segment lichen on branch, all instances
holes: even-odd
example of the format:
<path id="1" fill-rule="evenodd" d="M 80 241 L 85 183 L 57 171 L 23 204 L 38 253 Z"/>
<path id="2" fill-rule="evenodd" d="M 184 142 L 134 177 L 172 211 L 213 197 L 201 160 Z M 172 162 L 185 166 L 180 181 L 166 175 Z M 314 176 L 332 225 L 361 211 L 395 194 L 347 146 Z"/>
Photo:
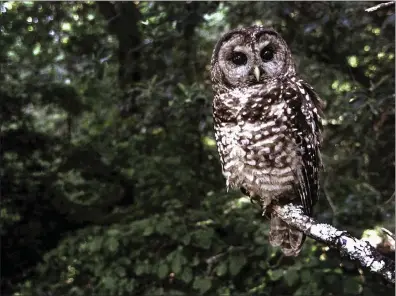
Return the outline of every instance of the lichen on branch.
<path id="1" fill-rule="evenodd" d="M 349 234 L 348 232 L 339 230 L 328 224 L 320 223 L 305 215 L 301 207 L 291 204 L 287 204 L 282 206 L 273 206 L 273 210 L 280 218 L 291 226 L 303 232 L 308 236 L 329 246 L 338 249 L 343 254 L 349 255 L 350 259 L 359 261 L 362 266 L 368 268 L 371 272 L 379 274 L 386 280 L 391 283 L 395 283 L 395 262 L 379 253 L 374 247 L 367 242 L 356 238 Z"/>

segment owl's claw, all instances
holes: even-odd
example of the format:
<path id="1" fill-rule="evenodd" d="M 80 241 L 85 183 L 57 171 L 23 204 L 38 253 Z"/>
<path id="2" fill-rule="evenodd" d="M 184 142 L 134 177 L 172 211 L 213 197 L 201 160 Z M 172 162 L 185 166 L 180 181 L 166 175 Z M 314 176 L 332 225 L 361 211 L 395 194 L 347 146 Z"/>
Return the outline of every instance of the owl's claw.
<path id="1" fill-rule="evenodd" d="M 244 188 L 245 187 L 240 187 L 240 189 L 242 193 L 243 194 L 249 197 L 251 204 L 257 205 L 255 204 L 257 204 L 258 196 L 257 196 L 253 194 L 249 191 Z"/>
<path id="2" fill-rule="evenodd" d="M 266 216 L 267 212 L 267 207 L 263 205 L 261 206 L 262 210 L 262 216 Z"/>

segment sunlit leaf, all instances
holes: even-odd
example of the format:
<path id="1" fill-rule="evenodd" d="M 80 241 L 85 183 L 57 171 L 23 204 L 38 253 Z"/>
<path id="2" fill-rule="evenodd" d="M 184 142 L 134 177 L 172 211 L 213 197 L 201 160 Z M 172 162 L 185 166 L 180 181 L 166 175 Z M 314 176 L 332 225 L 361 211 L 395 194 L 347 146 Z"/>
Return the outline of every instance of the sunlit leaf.
<path id="1" fill-rule="evenodd" d="M 200 294 L 202 294 L 206 292 L 210 289 L 212 284 L 210 279 L 206 278 L 198 277 L 196 277 L 193 284 L 193 288 L 197 290 L 199 290 Z"/>

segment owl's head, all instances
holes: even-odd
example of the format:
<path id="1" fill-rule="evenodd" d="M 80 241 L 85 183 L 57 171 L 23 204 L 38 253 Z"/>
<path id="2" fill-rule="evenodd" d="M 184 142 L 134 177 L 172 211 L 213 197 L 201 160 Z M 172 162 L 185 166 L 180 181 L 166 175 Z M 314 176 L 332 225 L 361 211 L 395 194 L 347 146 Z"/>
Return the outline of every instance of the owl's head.
<path id="1" fill-rule="evenodd" d="M 291 56 L 291 53 L 286 43 L 280 35 L 274 30 L 258 26 L 244 28 L 233 30 L 223 35 L 216 45 L 213 52 L 211 64 L 211 74 L 212 84 L 214 88 L 221 86 L 224 88 L 233 88 L 249 86 L 257 84 L 263 84 L 268 79 L 295 74 L 295 66 Z"/>

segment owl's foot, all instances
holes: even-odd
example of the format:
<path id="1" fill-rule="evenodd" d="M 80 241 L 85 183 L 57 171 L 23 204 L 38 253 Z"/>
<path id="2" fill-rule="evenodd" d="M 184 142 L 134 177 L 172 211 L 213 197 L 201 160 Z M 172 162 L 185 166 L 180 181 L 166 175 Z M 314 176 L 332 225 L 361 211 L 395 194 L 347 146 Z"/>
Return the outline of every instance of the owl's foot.
<path id="1" fill-rule="evenodd" d="M 262 206 L 261 208 L 262 210 L 262 216 L 268 216 L 267 207 Z"/>
<path id="2" fill-rule="evenodd" d="M 260 199 L 259 196 L 255 195 L 249 191 L 244 188 L 245 187 L 240 187 L 240 189 L 242 193 L 250 198 L 250 202 L 255 205 L 257 204 Z"/>
<path id="3" fill-rule="evenodd" d="M 267 216 L 265 217 L 270 218 L 271 207 L 269 205 L 267 200 L 260 200 L 261 204 L 262 216 Z"/>

